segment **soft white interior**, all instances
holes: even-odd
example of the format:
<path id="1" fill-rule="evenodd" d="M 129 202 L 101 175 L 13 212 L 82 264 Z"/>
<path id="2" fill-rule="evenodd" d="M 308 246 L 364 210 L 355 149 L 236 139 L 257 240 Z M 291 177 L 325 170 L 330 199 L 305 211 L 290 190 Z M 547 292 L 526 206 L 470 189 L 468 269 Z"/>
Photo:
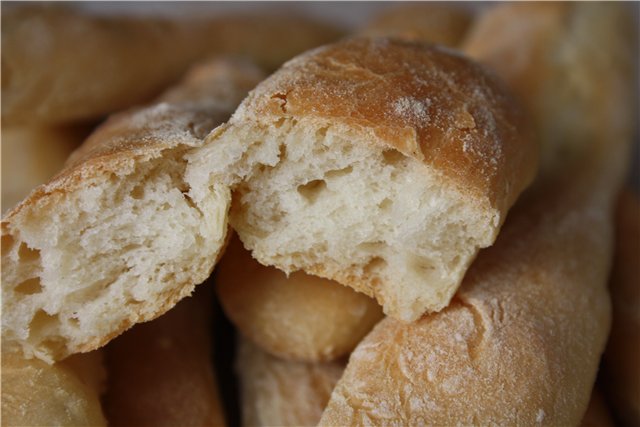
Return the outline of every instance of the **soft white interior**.
<path id="1" fill-rule="evenodd" d="M 179 152 L 171 152 L 160 158 L 137 164 L 132 161 L 131 169 L 119 175 L 101 175 L 77 191 L 67 193 L 37 210 L 39 217 L 16 223 L 11 235 L 2 235 L 3 277 L 3 337 L 20 340 L 25 351 L 45 360 L 57 359 L 67 354 L 69 349 L 120 332 L 122 327 L 136 320 L 147 320 L 170 308 L 167 303 L 191 292 L 194 285 L 205 279 L 224 240 L 230 195 L 226 187 L 214 186 L 197 206 L 188 195 L 189 186 L 182 181 L 186 163 Z"/>
<path id="2" fill-rule="evenodd" d="M 392 149 L 384 151 L 372 149 L 374 142 L 364 140 L 362 135 L 334 125 L 302 126 L 294 121 L 282 119 L 276 123 L 249 126 L 245 121 L 241 126 L 225 129 L 209 144 L 191 156 L 196 170 L 207 168 L 213 175 L 222 176 L 234 187 L 230 221 L 244 243 L 262 263 L 276 266 L 288 272 L 301 269 L 340 281 L 377 298 L 383 305 L 386 313 L 405 320 L 414 320 L 426 311 L 439 310 L 447 304 L 479 247 L 490 244 L 494 230 L 494 219 L 433 173 L 427 166 Z"/>

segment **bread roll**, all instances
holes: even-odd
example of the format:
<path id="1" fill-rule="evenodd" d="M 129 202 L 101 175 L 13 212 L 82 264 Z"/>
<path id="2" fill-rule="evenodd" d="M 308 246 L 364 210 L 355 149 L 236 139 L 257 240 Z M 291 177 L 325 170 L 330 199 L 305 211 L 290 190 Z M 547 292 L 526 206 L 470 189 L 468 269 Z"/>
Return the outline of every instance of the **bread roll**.
<path id="1" fill-rule="evenodd" d="M 2 351 L 2 426 L 106 426 L 98 394 L 103 390 L 105 373 L 102 363 L 102 355 L 98 352 L 73 356 L 65 361 L 50 365 L 35 359 L 27 360 L 15 353 Z"/>
<path id="2" fill-rule="evenodd" d="M 604 367 L 603 378 L 607 395 L 618 418 L 626 425 L 632 426 L 640 424 L 640 367 L 638 363 L 640 359 L 640 266 L 638 259 L 640 252 L 640 205 L 637 196 L 628 189 L 621 196 L 618 203 L 616 221 L 616 250 L 610 284 L 613 306 L 613 323 L 611 333 L 604 358 Z"/>
<path id="3" fill-rule="evenodd" d="M 47 181 L 63 168 L 64 163 L 69 155 L 82 141 L 91 132 L 87 126 L 61 127 L 12 126 L 2 126 L 1 132 L 2 150 L 2 213 L 13 207 L 39 185 Z"/>
<path id="4" fill-rule="evenodd" d="M 316 426 L 331 393 L 344 368 L 344 362 L 308 363 L 282 360 L 272 356 L 245 340 L 240 339 L 236 370 L 239 377 L 241 393 L 242 425 L 247 427 L 270 426 Z"/>
<path id="5" fill-rule="evenodd" d="M 208 131 L 226 119 L 248 90 L 260 80 L 262 74 L 252 65 L 221 60 L 196 69 L 179 89 L 170 91 L 153 106 L 120 114 L 108 120 L 72 156 L 63 171 L 8 213 L 2 221 L 2 336 L 9 347 L 21 349 L 25 357 L 37 357 L 48 362 L 59 360 L 72 353 L 88 351 L 99 347 L 136 323 L 153 319 L 168 310 L 209 276 L 226 236 L 230 191 L 223 183 L 211 182 L 205 194 L 194 194 L 182 175 L 186 166 L 185 151 L 202 144 Z"/>
<path id="6" fill-rule="evenodd" d="M 371 298 L 331 281 L 297 272 L 287 276 L 275 268 L 261 266 L 243 247 L 238 239 L 234 237 L 219 264 L 216 279 L 217 292 L 225 312 L 243 335 L 269 353 L 287 359 L 307 361 L 323 361 L 332 360 L 349 353 L 364 336 L 382 317 L 382 311 L 379 305 Z"/>
<path id="7" fill-rule="evenodd" d="M 305 50 L 330 41 L 341 34 L 331 26 L 283 14 L 265 14 L 261 16 L 223 15 L 204 10 L 196 16 L 174 19 L 138 16 L 99 15 L 83 9 L 77 5 L 64 7 L 57 5 L 9 5 L 2 10 L 2 123 L 58 123 L 92 119 L 146 101 L 177 80 L 194 61 L 210 55 L 228 53 L 249 55 L 272 67 Z"/>
<path id="8" fill-rule="evenodd" d="M 456 48 L 462 40 L 473 19 L 473 13 L 467 8 L 445 3 L 416 3 L 397 5 L 383 9 L 379 14 L 360 31 L 361 34 L 378 37 L 383 36 L 434 43 Z"/>
<path id="9" fill-rule="evenodd" d="M 562 173 L 545 176 L 513 210 L 494 246 L 481 252 L 467 274 L 461 288 L 450 305 L 440 313 L 425 316 L 415 323 L 405 324 L 391 318 L 381 321 L 354 351 L 322 417 L 321 425 L 578 425 L 585 412 L 610 325 L 610 304 L 606 283 L 612 249 L 612 214 L 614 198 L 625 176 L 631 137 L 616 124 L 579 143 L 583 151 L 574 150 Z M 573 17 L 554 38 L 573 46 L 573 61 L 558 59 L 529 63 L 538 69 L 572 66 L 557 73 L 571 79 L 573 68 L 597 52 L 607 52 L 610 68 L 593 68 L 590 84 L 609 86 L 612 80 L 626 81 L 629 87 L 633 79 L 619 63 L 627 58 L 617 55 L 623 48 L 608 49 L 610 42 L 621 41 L 626 47 L 626 55 L 634 55 L 629 40 L 621 39 L 615 26 L 593 21 L 594 39 L 575 38 Z M 513 18 L 523 26 L 538 24 L 524 6 Z M 625 97 L 605 101 L 621 110 L 627 108 Z M 610 14 L 587 13 L 588 19 L 610 19 Z M 576 14 L 581 14 L 580 9 L 606 5 L 576 4 Z M 557 136 L 558 140 L 572 137 L 574 130 L 568 127 L 567 133 Z M 544 78 L 547 72 L 533 73 L 526 67 L 522 72 Z M 534 81 L 527 83 L 539 87 L 542 83 Z M 517 44 L 522 40 L 513 38 L 510 42 Z"/>
<path id="10" fill-rule="evenodd" d="M 478 250 L 493 243 L 509 207 L 535 174 L 536 146 L 528 138 L 518 110 L 496 79 L 463 57 L 436 47 L 388 39 L 357 38 L 322 47 L 295 58 L 258 86 L 236 111 L 230 121 L 210 134 L 206 146 L 190 155 L 191 163 L 186 175 L 201 189 L 212 179 L 232 184 L 235 193 L 229 221 L 258 262 L 289 272 L 298 270 L 334 280 L 376 298 L 387 314 L 409 322 L 427 311 L 437 311 L 446 306 Z"/>
<path id="11" fill-rule="evenodd" d="M 136 326 L 108 344 L 105 349 L 107 366 L 109 371 L 108 391 L 104 398 L 105 411 L 110 426 L 224 426 L 225 422 L 213 368 L 212 348 L 211 311 L 213 294 L 210 282 L 199 286 L 194 296 L 183 300 L 166 313 L 153 321 Z"/>

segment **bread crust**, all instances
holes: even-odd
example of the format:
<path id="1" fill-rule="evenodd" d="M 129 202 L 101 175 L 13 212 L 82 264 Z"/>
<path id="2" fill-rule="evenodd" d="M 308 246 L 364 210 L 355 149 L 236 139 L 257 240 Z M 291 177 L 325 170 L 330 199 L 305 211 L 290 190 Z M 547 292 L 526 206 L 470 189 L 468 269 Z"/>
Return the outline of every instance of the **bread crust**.
<path id="1" fill-rule="evenodd" d="M 212 362 L 211 322 L 212 282 L 199 287 L 193 296 L 182 301 L 166 313 L 153 321 L 138 325 L 108 344 L 105 348 L 107 367 L 109 371 L 108 389 L 103 399 L 106 415 L 111 425 L 162 426 L 191 425 L 226 426 Z"/>
<path id="2" fill-rule="evenodd" d="M 351 289 L 334 282 L 300 272 L 295 272 L 288 276 L 275 268 L 262 266 L 254 260 L 236 236 L 232 241 L 217 267 L 216 290 L 225 313 L 244 336 L 263 350 L 284 359 L 313 362 L 334 360 L 351 352 L 356 345 L 383 316 L 381 307 L 372 299 Z"/>

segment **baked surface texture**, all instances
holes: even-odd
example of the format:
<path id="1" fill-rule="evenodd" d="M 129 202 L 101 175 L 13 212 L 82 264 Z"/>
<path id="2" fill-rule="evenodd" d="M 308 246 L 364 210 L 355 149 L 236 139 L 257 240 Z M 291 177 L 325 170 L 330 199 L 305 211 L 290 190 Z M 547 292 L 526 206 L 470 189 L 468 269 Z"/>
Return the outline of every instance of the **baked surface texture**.
<path id="1" fill-rule="evenodd" d="M 136 326 L 111 342 L 105 347 L 106 363 L 109 372 L 108 389 L 103 399 L 105 412 L 110 426 L 185 426 L 226 426 L 212 362 L 212 320 L 211 311 L 213 294 L 212 283 L 206 283 L 198 287 L 194 295 L 181 301 L 164 315 L 152 321 Z"/>
<path id="2" fill-rule="evenodd" d="M 613 250 L 613 210 L 618 192 L 626 175 L 632 137 L 629 124 L 622 121 L 635 117 L 626 113 L 615 123 L 607 122 L 595 108 L 592 116 L 583 116 L 586 128 L 593 118 L 608 126 L 584 140 L 572 141 L 580 121 L 558 128 L 567 130 L 553 140 L 572 145 L 559 172 L 543 162 L 544 175 L 513 209 L 493 247 L 483 250 L 465 276 L 464 282 L 450 305 L 440 312 L 423 316 L 419 321 L 408 325 L 391 318 L 383 319 L 355 349 L 323 415 L 321 425 L 578 425 L 586 411 L 611 322 L 611 305 L 606 284 Z M 589 69 L 590 84 L 610 87 L 624 81 L 630 88 L 635 77 L 626 66 L 628 57 L 638 54 L 623 31 L 608 21 L 614 14 L 596 10 L 623 5 L 577 3 L 568 9 L 554 9 L 571 17 L 554 37 L 574 46 L 572 61 L 546 56 L 544 62 L 531 55 L 529 66 L 538 68 L 568 67 L 555 71 L 571 80 L 573 67 L 590 63 L 596 52 L 607 52 L 608 66 Z M 529 4 L 502 4 L 486 13 L 503 13 L 502 8 L 511 8 L 512 18 L 522 26 L 546 24 L 530 14 Z M 614 91 L 606 95 L 619 111 L 634 110 L 629 98 Z M 595 29 L 592 38 L 574 37 L 576 23 Z M 559 98 L 558 102 L 581 109 L 582 97 Z M 530 73 L 528 66 L 518 70 L 542 78 L 549 73 Z M 504 79 L 511 82 L 526 81 L 506 74 Z M 541 96 L 542 92 L 532 91 L 529 96 Z M 526 82 L 539 87 L 545 82 Z M 521 39 L 512 38 L 510 43 L 519 44 Z M 490 44 L 492 39 L 474 41 Z"/>
<path id="3" fill-rule="evenodd" d="M 263 76 L 250 64 L 218 60 L 194 70 L 180 88 L 169 91 L 152 106 L 119 114 L 109 119 L 70 158 L 65 169 L 46 184 L 39 187 L 3 218 L 2 225 L 2 335 L 6 346 L 20 349 L 26 357 L 37 357 L 48 362 L 59 360 L 72 353 L 89 351 L 102 345 L 136 323 L 152 319 L 166 311 L 208 277 L 226 237 L 230 191 L 225 185 L 213 182 L 202 192 L 193 192 L 183 177 L 186 161 L 183 156 L 186 151 L 202 144 L 207 132 L 227 118 L 242 98 Z"/>
<path id="4" fill-rule="evenodd" d="M 236 371 L 239 377 L 241 393 L 242 425 L 247 427 L 268 426 L 316 426 L 326 405 L 330 395 L 344 368 L 344 362 L 309 363 L 283 360 L 270 355 L 248 341 L 241 339 L 238 348 L 238 355 L 236 363 Z"/>
<path id="5" fill-rule="evenodd" d="M 376 298 L 387 314 L 406 321 L 414 320 L 426 311 L 437 311 L 446 306 L 480 247 L 491 245 L 510 207 L 535 173 L 536 151 L 518 109 L 505 90 L 491 74 L 457 54 L 437 47 L 390 39 L 355 38 L 319 48 L 291 60 L 249 94 L 227 124 L 219 127 L 208 137 L 206 146 L 189 155 L 191 163 L 186 175 L 200 174 L 203 188 L 210 179 L 220 179 L 235 187 L 230 222 L 256 260 L 288 272 L 299 270 L 334 280 Z"/>
<path id="6" fill-rule="evenodd" d="M 52 425 L 69 426 L 107 426 L 102 410 L 99 395 L 103 388 L 106 374 L 102 365 L 102 356 L 98 353 L 75 355 L 64 361 L 49 365 L 37 359 L 25 360 L 19 354 L 2 351 L 2 425 L 19 427 Z"/>
<path id="7" fill-rule="evenodd" d="M 285 359 L 314 362 L 332 360 L 350 353 L 357 344 L 383 316 L 380 306 L 369 297 L 337 283 L 300 272 L 293 273 L 288 277 L 282 272 L 272 267 L 264 267 L 254 260 L 236 237 L 232 239 L 217 267 L 216 282 L 217 293 L 226 314 L 246 338 L 269 353 Z"/>

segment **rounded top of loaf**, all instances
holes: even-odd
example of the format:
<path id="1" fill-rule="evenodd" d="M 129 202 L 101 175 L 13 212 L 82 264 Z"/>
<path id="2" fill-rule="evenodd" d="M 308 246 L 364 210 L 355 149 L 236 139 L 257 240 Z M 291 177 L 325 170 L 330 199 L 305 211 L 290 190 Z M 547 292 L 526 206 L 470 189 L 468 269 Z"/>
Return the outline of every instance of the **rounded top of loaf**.
<path id="1" fill-rule="evenodd" d="M 230 124 L 244 121 L 273 122 L 285 117 L 312 126 L 343 126 L 384 150 L 396 150 L 425 164 L 446 179 L 450 179 L 463 192 L 474 196 L 485 206 L 504 212 L 533 177 L 537 160 L 537 150 L 528 134 L 520 109 L 501 83 L 485 69 L 453 50 L 423 43 L 381 38 L 358 37 L 315 49 L 293 59 L 255 89 L 235 113 Z"/>

